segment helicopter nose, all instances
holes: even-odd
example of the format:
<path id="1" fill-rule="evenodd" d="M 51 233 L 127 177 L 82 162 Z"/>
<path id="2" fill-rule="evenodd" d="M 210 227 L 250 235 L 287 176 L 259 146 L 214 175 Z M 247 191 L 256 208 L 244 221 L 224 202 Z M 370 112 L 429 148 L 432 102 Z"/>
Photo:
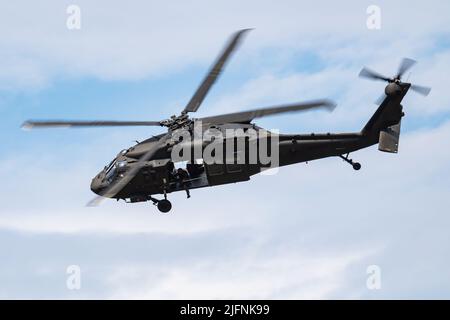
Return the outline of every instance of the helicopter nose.
<path id="1" fill-rule="evenodd" d="M 101 195 L 101 193 L 107 186 L 108 185 L 104 183 L 102 178 L 99 176 L 97 176 L 92 179 L 91 185 L 90 187 L 93 192 L 99 195 Z"/>

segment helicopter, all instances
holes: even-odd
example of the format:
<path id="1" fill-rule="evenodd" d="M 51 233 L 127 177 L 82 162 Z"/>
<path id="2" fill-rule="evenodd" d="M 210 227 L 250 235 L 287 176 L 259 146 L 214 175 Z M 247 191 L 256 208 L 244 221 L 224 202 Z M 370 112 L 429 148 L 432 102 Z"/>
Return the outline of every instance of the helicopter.
<path id="1" fill-rule="evenodd" d="M 91 206 L 98 205 L 102 200 L 110 198 L 130 203 L 150 201 L 163 213 L 169 212 L 172 207 L 167 194 L 183 190 L 190 198 L 190 191 L 194 189 L 247 181 L 252 176 L 270 168 L 284 166 L 329 157 L 339 157 L 352 166 L 354 170 L 361 170 L 361 164 L 349 158 L 350 153 L 376 144 L 381 152 L 397 153 L 400 135 L 401 120 L 404 114 L 401 102 L 410 89 L 425 96 L 429 94 L 430 88 L 401 81 L 402 76 L 417 62 L 406 57 L 402 60 L 394 77 L 386 77 L 368 68 L 363 68 L 358 76 L 388 82 L 378 104 L 378 108 L 360 132 L 344 133 L 279 134 L 271 132 L 256 125 L 253 120 L 277 114 L 312 111 L 319 109 L 333 111 L 337 104 L 326 99 L 282 105 L 200 118 L 191 118 L 188 114 L 196 112 L 223 70 L 225 65 L 246 34 L 250 29 L 242 29 L 233 34 L 194 94 L 180 114 L 161 121 L 79 121 L 57 120 L 29 120 L 23 123 L 22 127 L 27 129 L 40 128 L 64 128 L 126 126 L 157 126 L 167 128 L 167 132 L 154 136 L 122 151 L 92 179 L 90 187 L 97 196 L 87 204 Z M 271 156 L 276 160 L 269 164 L 262 161 L 259 152 L 264 145 L 271 148 Z M 232 148 L 227 149 L 228 142 L 234 142 L 243 137 L 243 143 L 236 143 Z M 214 161 L 207 160 L 204 152 L 209 149 Z M 197 138 L 214 129 L 214 134 L 208 134 L 209 139 Z M 233 131 L 236 135 L 225 135 L 229 131 Z M 163 199 L 157 199 L 154 195 L 162 195 Z M 223 152 L 226 148 L 229 152 Z"/>

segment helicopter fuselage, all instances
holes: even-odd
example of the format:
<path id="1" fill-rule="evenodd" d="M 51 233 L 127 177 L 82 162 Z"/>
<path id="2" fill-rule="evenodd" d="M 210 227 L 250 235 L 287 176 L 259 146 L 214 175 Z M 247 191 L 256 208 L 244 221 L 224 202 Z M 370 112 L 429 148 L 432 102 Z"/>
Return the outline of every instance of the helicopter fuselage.
<path id="1" fill-rule="evenodd" d="M 255 152 L 251 147 L 251 139 L 246 139 L 240 146 L 236 144 L 233 151 L 231 161 L 225 150 L 227 143 L 234 144 L 226 139 L 222 143 L 224 149 L 223 156 L 215 161 L 207 161 L 207 157 L 204 153 L 210 143 L 202 144 L 202 157 L 198 158 L 191 156 L 182 158 L 177 163 L 173 158 L 173 147 L 169 143 L 159 149 L 151 159 L 145 163 L 136 175 L 114 198 L 121 199 L 131 202 L 148 201 L 152 195 L 168 193 L 212 186 L 247 181 L 254 175 L 268 169 L 334 156 L 340 156 L 377 143 L 377 139 L 372 139 L 360 132 L 359 133 L 289 134 L 277 134 L 277 139 L 271 140 L 277 146 L 268 145 L 272 150 L 276 150 L 277 155 L 270 154 L 271 159 L 277 159 L 269 163 L 263 163 L 260 159 L 251 162 L 251 152 Z M 92 191 L 99 194 L 111 183 L 115 183 L 117 179 L 121 179 L 126 171 L 138 163 L 139 157 L 146 153 L 162 137 L 156 137 L 147 140 L 119 153 L 116 158 L 93 179 L 91 186 Z M 181 169 L 188 173 L 183 180 L 177 175 L 177 169 Z M 243 128 L 251 127 L 269 134 L 271 133 L 262 128 L 251 125 L 244 126 Z M 254 142 L 258 147 L 262 145 L 261 141 Z M 225 130 L 226 125 L 215 128 Z"/>
<path id="2" fill-rule="evenodd" d="M 200 131 L 193 120 L 188 127 L 181 128 L 188 133 L 189 142 L 180 141 L 180 136 L 176 130 L 150 138 L 123 151 L 91 181 L 91 191 L 104 196 L 103 192 L 110 184 L 119 182 L 128 170 L 132 170 L 133 166 L 140 166 L 136 175 L 111 198 L 123 199 L 128 202 L 155 201 L 152 195 L 159 194 L 167 194 L 173 192 L 247 181 L 254 175 L 268 169 L 329 157 L 338 156 L 352 165 L 355 170 L 359 170 L 361 166 L 345 156 L 354 151 L 379 143 L 379 150 L 387 152 L 397 153 L 400 124 L 403 114 L 401 102 L 411 84 L 402 84 L 401 93 L 387 96 L 360 132 L 346 133 L 276 134 L 250 123 L 229 123 L 218 125 L 201 124 Z M 204 134 L 212 129 L 221 134 L 221 139 L 213 138 L 205 141 Z M 142 165 L 140 158 L 153 148 L 157 149 L 151 158 Z M 264 162 L 261 157 L 261 148 L 265 144 L 271 162 Z M 184 143 L 185 147 L 181 156 L 174 157 L 175 148 Z M 216 154 L 211 161 L 211 146 L 216 142 L 219 147 L 214 150 Z M 226 130 L 233 130 L 238 134 L 227 136 Z M 198 143 L 198 132 L 201 133 L 202 138 Z M 243 137 L 243 144 L 236 141 Z M 233 147 L 227 150 L 229 141 Z M 250 131 L 257 134 L 247 136 Z M 200 156 L 194 151 L 200 149 Z M 156 148 L 161 141 L 165 142 Z M 257 152 L 257 157 L 251 157 Z"/>

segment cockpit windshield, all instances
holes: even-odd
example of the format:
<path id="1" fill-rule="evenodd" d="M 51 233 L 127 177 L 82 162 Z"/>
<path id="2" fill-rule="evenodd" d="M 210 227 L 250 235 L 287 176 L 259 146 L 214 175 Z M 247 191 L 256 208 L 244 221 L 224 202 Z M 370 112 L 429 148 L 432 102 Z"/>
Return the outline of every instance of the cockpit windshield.
<path id="1" fill-rule="evenodd" d="M 105 171 L 106 173 L 111 170 L 111 169 L 114 165 L 116 161 L 116 158 L 114 159 L 105 167 Z"/>
<path id="2" fill-rule="evenodd" d="M 116 159 L 114 159 L 105 169 L 105 177 L 108 181 L 115 173 L 116 169 Z"/>

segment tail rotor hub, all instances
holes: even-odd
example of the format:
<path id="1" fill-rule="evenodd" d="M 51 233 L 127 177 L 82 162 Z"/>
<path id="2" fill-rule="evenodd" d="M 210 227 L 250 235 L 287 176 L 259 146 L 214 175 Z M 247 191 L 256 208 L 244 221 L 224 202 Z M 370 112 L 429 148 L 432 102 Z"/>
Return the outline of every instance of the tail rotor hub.
<path id="1" fill-rule="evenodd" d="M 402 90 L 401 86 L 398 84 L 400 84 L 399 80 L 398 82 L 393 82 L 388 84 L 385 88 L 385 94 L 389 96 L 395 96 L 400 94 Z"/>

